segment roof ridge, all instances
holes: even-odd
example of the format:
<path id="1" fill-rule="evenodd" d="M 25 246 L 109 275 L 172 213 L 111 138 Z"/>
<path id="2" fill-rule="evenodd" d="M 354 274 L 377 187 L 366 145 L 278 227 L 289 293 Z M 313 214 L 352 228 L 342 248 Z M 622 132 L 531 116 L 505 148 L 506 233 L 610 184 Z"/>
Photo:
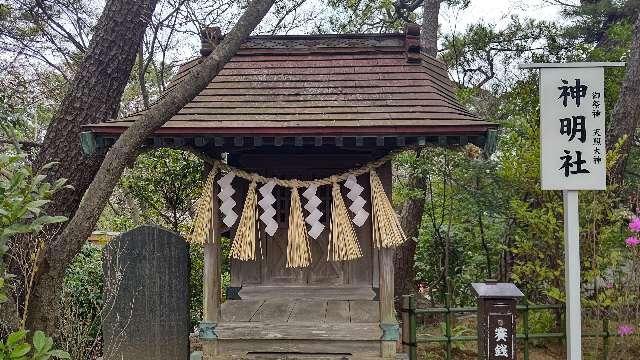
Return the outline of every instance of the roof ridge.
<path id="1" fill-rule="evenodd" d="M 394 37 L 404 38 L 406 34 L 399 32 L 393 32 L 389 33 L 347 33 L 341 34 L 337 33 L 327 34 L 299 34 L 277 35 L 254 35 L 247 37 L 247 40 L 258 39 L 320 39 L 343 38 L 352 38 L 356 39 L 365 38 L 379 38 L 383 37 L 390 38 L 396 38 Z"/>

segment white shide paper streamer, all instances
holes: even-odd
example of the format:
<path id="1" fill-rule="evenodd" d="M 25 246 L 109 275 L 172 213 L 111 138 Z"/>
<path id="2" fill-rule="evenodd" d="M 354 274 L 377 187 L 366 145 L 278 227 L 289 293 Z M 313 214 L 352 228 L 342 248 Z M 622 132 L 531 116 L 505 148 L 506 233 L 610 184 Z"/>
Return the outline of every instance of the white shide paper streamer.
<path id="1" fill-rule="evenodd" d="M 273 218 L 276 214 L 276 210 L 273 205 L 276 201 L 276 199 L 272 193 L 275 186 L 275 181 L 272 180 L 260 187 L 259 191 L 263 198 L 257 204 L 263 209 L 262 213 L 259 218 L 265 225 L 265 232 L 271 236 L 274 235 L 278 227 L 278 222 Z"/>
<path id="2" fill-rule="evenodd" d="M 235 192 L 231 184 L 235 176 L 235 172 L 229 172 L 217 181 L 221 188 L 221 190 L 217 197 L 222 201 L 220 206 L 220 210 L 224 216 L 223 222 L 227 227 L 231 227 L 237 220 L 238 216 L 233 209 L 236 203 L 232 196 Z"/>
<path id="3" fill-rule="evenodd" d="M 318 208 L 321 203 L 321 199 L 316 195 L 317 191 L 317 186 L 310 186 L 301 194 L 308 200 L 304 207 L 310 214 L 304 219 L 311 227 L 308 233 L 313 239 L 317 239 L 324 229 L 326 227 L 320 222 L 320 218 L 324 215 Z"/>
<path id="4" fill-rule="evenodd" d="M 364 189 L 362 186 L 357 183 L 357 179 L 354 175 L 350 175 L 345 182 L 344 186 L 350 190 L 346 196 L 353 202 L 349 208 L 354 214 L 354 216 L 352 220 L 354 224 L 360 227 L 365 223 L 369 215 L 369 214 L 364 208 L 366 201 L 361 195 Z"/>

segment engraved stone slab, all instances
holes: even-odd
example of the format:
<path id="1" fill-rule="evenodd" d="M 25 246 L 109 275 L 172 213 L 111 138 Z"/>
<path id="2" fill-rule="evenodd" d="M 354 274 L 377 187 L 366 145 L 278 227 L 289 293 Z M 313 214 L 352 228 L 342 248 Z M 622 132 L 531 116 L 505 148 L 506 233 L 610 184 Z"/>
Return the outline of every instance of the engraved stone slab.
<path id="1" fill-rule="evenodd" d="M 104 298 L 105 308 L 102 328 L 104 339 L 104 359 L 132 360 L 189 359 L 189 329 L 188 252 L 184 239 L 176 234 L 156 226 L 145 225 L 123 234 L 112 241 L 105 248 L 103 263 L 105 282 Z"/>

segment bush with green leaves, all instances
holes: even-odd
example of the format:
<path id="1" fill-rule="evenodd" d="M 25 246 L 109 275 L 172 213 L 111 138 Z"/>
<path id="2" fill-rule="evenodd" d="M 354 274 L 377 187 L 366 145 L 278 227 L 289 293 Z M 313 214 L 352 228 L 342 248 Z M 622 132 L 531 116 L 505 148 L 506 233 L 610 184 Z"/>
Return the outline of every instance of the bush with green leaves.
<path id="1" fill-rule="evenodd" d="M 62 350 L 53 349 L 53 341 L 51 337 L 47 337 L 42 331 L 36 331 L 33 336 L 32 343 L 27 342 L 27 336 L 28 332 L 25 330 L 20 330 L 9 335 L 5 342 L 0 341 L 0 360 L 45 360 L 53 358 L 56 359 L 70 359 L 70 355 L 66 352 Z"/>
<path id="2" fill-rule="evenodd" d="M 47 164 L 37 172 L 33 171 L 27 160 L 27 154 L 16 143 L 2 149 L 0 153 L 0 302 L 6 301 L 6 295 L 2 290 L 10 276 L 5 273 L 3 260 L 8 248 L 8 242 L 11 237 L 21 234 L 34 233 L 40 232 L 46 225 L 63 222 L 68 219 L 63 216 L 51 216 L 44 213 L 43 207 L 50 202 L 51 196 L 57 191 L 65 187 L 66 179 L 59 179 L 51 183 L 46 181 L 46 176 L 42 173 L 56 164 L 54 163 Z"/>
<path id="3" fill-rule="evenodd" d="M 16 142 L 3 147 L 0 153 L 0 303 L 5 302 L 9 299 L 4 289 L 8 280 L 14 277 L 7 273 L 4 267 L 4 258 L 8 250 L 8 243 L 11 238 L 19 235 L 40 233 L 46 225 L 64 222 L 68 219 L 63 216 L 49 216 L 42 210 L 55 192 L 64 188 L 69 188 L 65 184 L 67 179 L 58 179 L 51 183 L 46 181 L 46 177 L 43 173 L 56 163 L 47 164 L 36 172 L 32 169 L 27 158 L 28 154 Z M 21 329 L 9 334 L 4 342 L 0 340 L 0 360 L 8 359 L 17 360 L 43 360 L 53 358 L 70 358 L 67 352 L 60 350 L 53 350 L 53 340 L 40 331 L 35 332 L 31 344 L 26 341 L 28 331 Z M 0 129 L 9 139 L 15 139 L 13 129 L 6 126 L 2 125 Z"/>
<path id="4" fill-rule="evenodd" d="M 89 328 L 90 336 L 95 337 L 99 335 L 100 329 L 100 313 L 103 306 L 103 290 L 104 282 L 102 262 L 103 247 L 96 245 L 87 242 L 83 247 L 80 253 L 75 257 L 73 262 L 66 271 L 62 292 L 63 302 L 68 306 L 73 308 L 73 316 L 76 322 L 83 322 Z"/>

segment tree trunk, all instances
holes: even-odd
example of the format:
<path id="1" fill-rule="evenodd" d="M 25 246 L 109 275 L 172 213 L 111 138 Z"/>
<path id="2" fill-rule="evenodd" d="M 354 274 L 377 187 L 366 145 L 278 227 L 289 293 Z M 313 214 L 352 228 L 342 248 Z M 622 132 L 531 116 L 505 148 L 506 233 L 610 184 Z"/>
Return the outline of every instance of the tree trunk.
<path id="1" fill-rule="evenodd" d="M 409 240 L 396 250 L 394 261 L 395 272 L 394 285 L 395 293 L 397 298 L 404 294 L 415 293 L 416 288 L 415 281 L 415 258 L 416 246 L 420 227 L 424 211 L 426 187 L 426 180 L 416 171 L 409 176 L 408 185 L 412 188 L 420 190 L 423 196 L 408 199 L 403 205 L 400 215 L 400 221 L 403 229 Z M 423 11 L 423 21 L 421 31 L 421 48 L 429 55 L 435 57 L 437 54 L 437 49 L 438 19 L 441 0 L 424 0 Z M 396 302 L 397 307 L 400 302 Z"/>
<path id="2" fill-rule="evenodd" d="M 394 260 L 395 273 L 394 286 L 394 291 L 397 301 L 396 306 L 400 305 L 401 295 L 415 293 L 416 288 L 415 281 L 415 256 L 418 237 L 424 211 L 425 199 L 425 179 L 419 175 L 413 174 L 409 179 L 408 187 L 421 190 L 421 196 L 416 198 L 409 199 L 403 204 L 400 215 L 400 223 L 408 239 L 402 246 L 396 249 Z"/>
<path id="3" fill-rule="evenodd" d="M 423 9 L 423 18 L 421 32 L 421 40 L 420 40 L 422 49 L 430 56 L 436 57 L 437 53 L 439 20 L 439 13 L 442 0 L 424 0 Z"/>
<path id="4" fill-rule="evenodd" d="M 627 160 L 632 148 L 636 131 L 640 123 L 640 16 L 638 16 L 634 28 L 634 32 L 631 49 L 627 63 L 627 72 L 624 79 L 618 100 L 613 111 L 613 119 L 607 132 L 607 145 L 609 149 L 613 149 L 619 141 L 625 140 L 620 150 L 620 156 L 610 174 L 610 182 L 614 184 L 622 184 Z"/>
<path id="5" fill-rule="evenodd" d="M 52 214 L 72 217 L 86 189 L 91 182 L 102 160 L 99 156 L 85 156 L 79 143 L 79 135 L 83 124 L 104 122 L 116 116 L 122 94 L 127 83 L 144 33 L 154 11 L 157 0 L 112 0 L 107 2 L 95 29 L 88 51 L 47 131 L 40 151 L 34 165 L 36 169 L 47 163 L 55 161 L 60 163 L 46 174 L 52 179 L 66 178 L 74 190 L 61 191 L 56 194 L 47 211 Z"/>
<path id="6" fill-rule="evenodd" d="M 32 166 L 37 169 L 50 162 L 60 163 L 46 172 L 50 179 L 66 178 L 74 190 L 62 190 L 56 193 L 47 208 L 49 214 L 72 217 L 85 191 L 99 167 L 102 160 L 100 156 L 84 156 L 79 141 L 82 124 L 103 122 L 112 118 L 117 111 L 121 97 L 132 70 L 138 46 L 154 11 L 157 0 L 111 0 L 106 2 L 103 12 L 97 23 L 88 49 L 60 105 L 49 126 L 39 152 Z M 33 247 L 23 237 L 15 241 L 9 251 L 19 253 Z M 40 274 L 55 270 L 46 262 L 36 264 Z M 57 279 L 56 284 L 60 284 L 64 273 L 64 268 L 48 275 Z M 45 311 L 51 315 L 38 316 L 56 316 L 55 307 L 51 304 L 50 308 Z M 65 244 L 55 241 L 50 247 L 66 248 Z M 36 329 L 44 322 L 40 321 L 28 323 Z M 10 271 L 16 270 L 15 264 L 9 263 Z M 24 299 L 17 299 L 19 305 L 23 306 Z M 47 231 L 55 231 L 53 227 Z"/>
<path id="7" fill-rule="evenodd" d="M 236 52 L 244 40 L 263 18 L 275 0 L 253 0 L 232 30 L 212 54 L 192 70 L 185 80 L 180 83 L 172 92 L 151 107 L 121 135 L 108 152 L 82 199 L 77 210 L 58 238 L 55 245 L 48 248 L 39 269 L 38 284 L 34 288 L 34 295 L 31 309 L 28 314 L 28 322 L 31 329 L 43 329 L 51 332 L 55 330 L 55 318 L 50 310 L 57 302 L 64 272 L 68 265 L 80 250 L 86 239 L 93 229 L 112 192 L 125 168 L 128 160 L 134 157 L 140 145 L 157 129 L 161 126 L 207 86 Z M 133 63 L 135 51 L 131 55 Z"/>

